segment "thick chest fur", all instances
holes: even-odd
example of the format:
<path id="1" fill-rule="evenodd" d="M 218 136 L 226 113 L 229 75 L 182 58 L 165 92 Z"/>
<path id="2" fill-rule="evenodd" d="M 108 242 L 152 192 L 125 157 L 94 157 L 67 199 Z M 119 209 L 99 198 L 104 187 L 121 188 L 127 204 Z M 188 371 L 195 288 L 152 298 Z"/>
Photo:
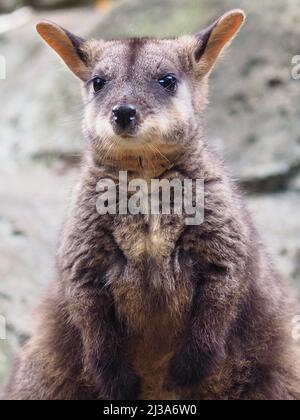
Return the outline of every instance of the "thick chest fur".
<path id="1" fill-rule="evenodd" d="M 192 296 L 191 271 L 181 265 L 179 252 L 178 241 L 184 231 L 185 227 L 183 218 L 178 216 L 135 216 L 121 217 L 115 220 L 113 235 L 117 245 L 124 255 L 124 264 L 118 277 L 111 283 L 118 309 L 126 320 L 129 326 L 135 333 L 151 329 L 150 324 L 154 328 L 164 329 L 172 326 L 172 330 L 178 329 L 190 306 Z"/>
<path id="2" fill-rule="evenodd" d="M 182 217 L 178 216 L 154 215 L 142 215 L 138 216 L 129 216 L 117 219 L 114 228 L 114 237 L 118 245 L 130 263 L 139 263 L 140 261 L 151 260 L 159 265 L 170 259 L 175 250 L 176 244 L 181 235 L 184 230 L 184 221 Z"/>

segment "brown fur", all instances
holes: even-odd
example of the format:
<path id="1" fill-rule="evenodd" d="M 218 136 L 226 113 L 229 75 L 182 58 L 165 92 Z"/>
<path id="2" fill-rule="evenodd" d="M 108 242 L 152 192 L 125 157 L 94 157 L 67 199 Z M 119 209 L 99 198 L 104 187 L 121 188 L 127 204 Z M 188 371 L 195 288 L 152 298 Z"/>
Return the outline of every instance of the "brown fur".
<path id="1" fill-rule="evenodd" d="M 84 42 L 50 23 L 40 23 L 39 32 L 84 82 L 85 115 L 84 130 L 87 146 L 80 181 L 75 191 L 58 250 L 56 280 L 50 288 L 41 310 L 41 327 L 24 348 L 6 391 L 6 399 L 298 399 L 300 395 L 300 378 L 297 351 L 290 332 L 291 306 L 286 289 L 265 252 L 237 189 L 227 175 L 222 163 L 203 138 L 203 111 L 207 103 L 207 77 L 219 54 L 236 33 L 245 17 L 239 10 L 226 15 L 201 34 L 173 40 L 144 39 Z M 118 181 L 119 170 L 128 170 L 130 178 L 191 179 L 203 178 L 205 182 L 205 219 L 203 225 L 186 227 L 183 216 L 122 216 L 100 215 L 96 212 L 97 184 L 100 179 L 109 178 Z M 134 103 L 140 113 L 135 137 L 123 138 L 114 133 L 110 118 L 112 108 L 118 103 Z M 175 95 L 164 92 L 154 79 L 168 73 L 175 73 L 180 81 Z M 104 90 L 95 96 L 88 81 L 95 75 L 105 77 L 108 82 Z"/>

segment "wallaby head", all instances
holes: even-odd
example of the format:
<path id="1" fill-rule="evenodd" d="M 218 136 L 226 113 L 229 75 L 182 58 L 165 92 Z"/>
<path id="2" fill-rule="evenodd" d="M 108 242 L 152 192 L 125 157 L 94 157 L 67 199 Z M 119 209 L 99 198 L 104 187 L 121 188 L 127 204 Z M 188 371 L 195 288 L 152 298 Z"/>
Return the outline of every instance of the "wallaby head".
<path id="1" fill-rule="evenodd" d="M 201 136 L 201 114 L 207 102 L 208 91 L 207 86 L 208 77 L 219 55 L 235 36 L 245 19 L 245 14 L 240 10 L 234 10 L 224 15 L 208 28 L 195 35 L 184 36 L 176 39 L 162 39 L 138 38 L 106 41 L 102 40 L 85 41 L 53 23 L 45 21 L 38 24 L 37 28 L 40 35 L 60 56 L 71 70 L 83 83 L 83 92 L 85 103 L 84 129 L 93 152 L 102 156 L 121 159 L 124 155 L 137 156 L 156 154 L 167 156 L 173 153 L 180 153 L 192 144 L 196 132 L 198 143 Z"/>

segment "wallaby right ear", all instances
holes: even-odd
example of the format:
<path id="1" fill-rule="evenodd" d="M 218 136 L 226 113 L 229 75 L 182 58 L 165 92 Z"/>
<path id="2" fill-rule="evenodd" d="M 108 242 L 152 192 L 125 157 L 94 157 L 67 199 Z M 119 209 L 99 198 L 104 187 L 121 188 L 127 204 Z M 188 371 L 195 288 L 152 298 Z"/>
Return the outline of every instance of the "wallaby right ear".
<path id="1" fill-rule="evenodd" d="M 195 35 L 198 46 L 196 49 L 194 56 L 199 65 L 198 67 L 203 76 L 211 71 L 219 55 L 224 49 L 234 38 L 245 21 L 246 17 L 245 13 L 239 9 L 235 9 L 225 14 L 213 24 L 206 29 Z"/>
<path id="2" fill-rule="evenodd" d="M 56 51 L 56 52 L 62 59 L 74 74 L 83 81 L 87 81 L 90 74 L 86 55 L 84 52 L 83 48 L 85 40 L 72 34 L 54 23 L 47 21 L 42 21 L 37 26 L 37 30 L 40 35 L 49 46 Z"/>

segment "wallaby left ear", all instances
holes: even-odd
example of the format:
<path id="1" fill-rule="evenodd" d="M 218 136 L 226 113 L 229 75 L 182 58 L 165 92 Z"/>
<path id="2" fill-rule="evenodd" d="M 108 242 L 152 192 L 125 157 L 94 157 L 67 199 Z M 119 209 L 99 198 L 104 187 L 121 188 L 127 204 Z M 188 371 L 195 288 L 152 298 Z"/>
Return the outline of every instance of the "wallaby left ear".
<path id="1" fill-rule="evenodd" d="M 37 26 L 37 31 L 47 44 L 59 55 L 74 74 L 83 81 L 87 81 L 90 73 L 88 67 L 87 58 L 84 52 L 83 48 L 85 40 L 72 34 L 51 21 L 42 21 Z"/>
<path id="2" fill-rule="evenodd" d="M 241 10 L 237 9 L 238 10 L 233 10 L 225 14 L 212 25 L 199 33 L 196 36 L 198 46 L 195 52 L 195 58 L 200 66 L 200 72 L 204 75 L 210 72 L 224 48 L 232 41 L 245 21 L 246 17 L 245 13 Z"/>

